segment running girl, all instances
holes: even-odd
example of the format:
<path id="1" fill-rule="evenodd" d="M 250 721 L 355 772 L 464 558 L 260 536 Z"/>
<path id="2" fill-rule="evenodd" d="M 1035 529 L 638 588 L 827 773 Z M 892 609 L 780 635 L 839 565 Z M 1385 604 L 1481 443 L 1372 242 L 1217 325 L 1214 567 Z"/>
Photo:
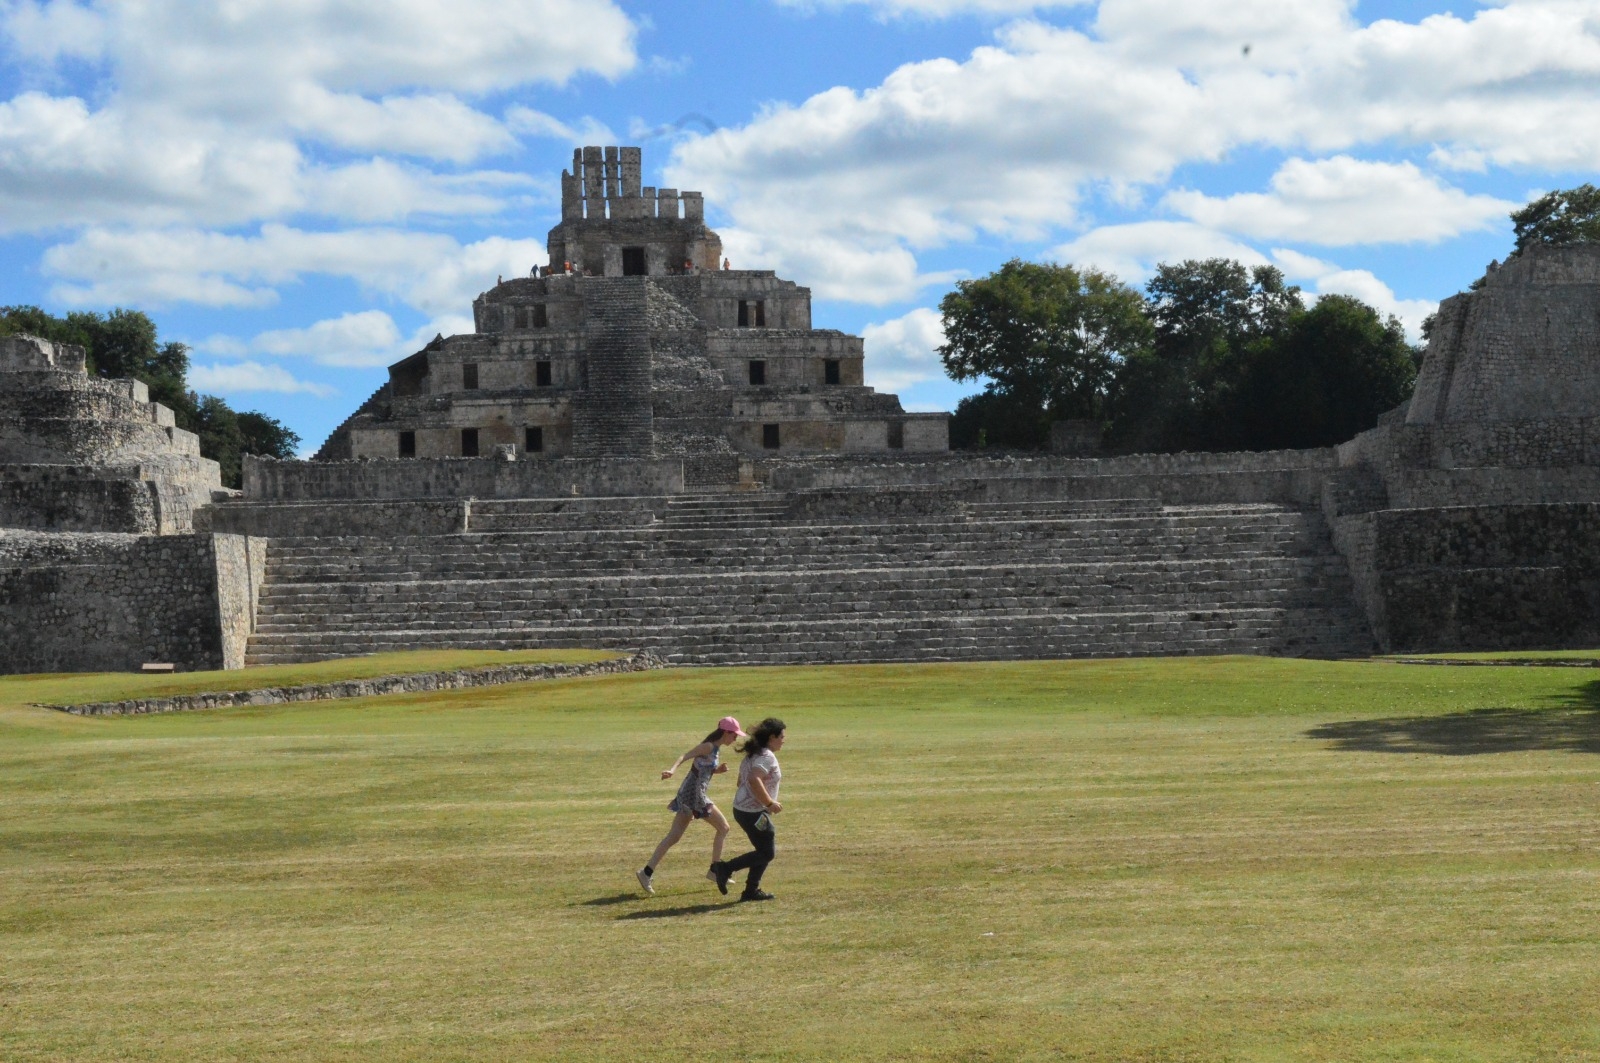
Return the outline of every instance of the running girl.
<path id="1" fill-rule="evenodd" d="M 653 875 L 670 848 L 680 840 L 691 820 L 705 818 L 715 830 L 712 846 L 712 862 L 706 878 L 717 882 L 715 869 L 720 861 L 729 826 L 727 820 L 706 795 L 711 776 L 728 771 L 726 766 L 719 763 L 721 747 L 729 745 L 745 735 L 736 719 L 730 716 L 719 721 L 717 728 L 702 742 L 680 756 L 673 766 L 660 774 L 662 780 L 671 778 L 679 766 L 689 760 L 693 765 L 667 808 L 675 813 L 673 824 L 643 868 L 635 874 L 644 893 L 653 894 Z"/>
<path id="2" fill-rule="evenodd" d="M 781 812 L 783 807 L 778 798 L 781 781 L 781 770 L 775 754 L 782 749 L 785 738 L 785 725 L 780 719 L 768 718 L 761 722 L 741 748 L 744 756 L 733 806 L 735 818 L 750 840 L 753 850 L 729 862 L 714 862 L 712 866 L 713 878 L 722 894 L 726 894 L 729 879 L 738 871 L 748 869 L 749 874 L 740 899 L 744 901 L 763 901 L 773 899 L 773 895 L 760 888 L 763 873 L 775 856 L 775 828 L 772 818 Z"/>

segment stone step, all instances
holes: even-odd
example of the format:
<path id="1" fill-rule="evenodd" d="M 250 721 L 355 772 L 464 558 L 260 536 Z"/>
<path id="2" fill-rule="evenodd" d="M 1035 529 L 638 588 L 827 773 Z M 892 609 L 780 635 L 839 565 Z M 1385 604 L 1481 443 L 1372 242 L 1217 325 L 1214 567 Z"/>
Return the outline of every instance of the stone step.
<path id="1" fill-rule="evenodd" d="M 429 631 L 369 629 L 320 635 L 256 635 L 250 643 L 251 664 L 323 659 L 404 648 L 501 648 L 605 646 L 656 649 L 687 663 L 768 663 L 819 660 L 913 660 L 1221 653 L 1266 653 L 1344 656 L 1371 653 L 1370 637 L 1339 610 L 1306 610 L 1296 615 L 1280 608 L 1098 614 L 1090 618 L 1054 617 L 1032 622 L 1012 618 L 886 619 L 832 619 L 812 621 L 741 621 L 718 624 L 681 624 L 658 628 L 634 625 L 532 625 L 516 629 L 475 628 Z"/>

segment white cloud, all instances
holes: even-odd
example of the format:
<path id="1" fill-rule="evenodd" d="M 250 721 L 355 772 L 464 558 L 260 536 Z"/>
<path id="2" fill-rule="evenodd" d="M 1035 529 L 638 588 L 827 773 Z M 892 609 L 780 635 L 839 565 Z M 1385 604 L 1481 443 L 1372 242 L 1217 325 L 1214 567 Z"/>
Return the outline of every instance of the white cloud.
<path id="1" fill-rule="evenodd" d="M 393 354 L 401 339 L 399 330 L 392 318 L 383 311 L 369 310 L 320 321 L 306 328 L 267 331 L 256 336 L 249 349 L 279 356 L 309 356 L 324 364 L 355 366 L 386 364 L 393 360 Z"/>
<path id="2" fill-rule="evenodd" d="M 1519 205 L 1487 195 L 1473 195 L 1443 184 L 1407 161 L 1396 164 L 1364 161 L 1342 155 L 1320 161 L 1289 159 L 1273 176 L 1269 193 L 1248 193 L 1219 198 L 1184 189 L 1167 193 L 1162 204 L 1204 226 L 1261 239 L 1294 240 L 1329 246 L 1436 241 L 1471 230 L 1491 227 Z"/>
<path id="3" fill-rule="evenodd" d="M 1012 23 L 963 61 L 939 59 L 902 65 L 872 89 L 832 88 L 798 104 L 774 104 L 746 124 L 679 143 L 668 176 L 679 187 L 701 188 L 727 215 L 740 243 L 829 297 L 878 302 L 912 296 L 920 279 L 915 261 L 898 255 L 970 240 L 982 232 L 1027 240 L 1082 223 L 1081 201 L 1095 192 L 1136 200 L 1136 188 L 1160 184 L 1180 165 L 1216 162 L 1243 148 L 1301 153 L 1263 199 L 1209 199 L 1191 193 L 1172 200 L 1201 220 L 1269 239 L 1340 240 L 1344 221 L 1370 208 L 1359 235 L 1426 241 L 1488 224 L 1505 204 L 1454 189 L 1416 169 L 1361 157 L 1401 146 L 1431 152 L 1436 164 L 1590 171 L 1600 166 L 1600 23 L 1593 0 L 1504 0 L 1464 18 L 1438 14 L 1413 23 L 1355 21 L 1353 0 L 1101 0 L 1092 35 L 1030 21 Z M 1388 202 L 1379 195 L 1384 180 L 1398 184 Z"/>
<path id="4" fill-rule="evenodd" d="M 945 373 L 936 349 L 945 342 L 940 314 L 932 309 L 919 308 L 903 316 L 883 323 L 868 325 L 864 330 L 866 384 L 882 391 L 893 392 L 924 381 L 944 378 Z"/>
<path id="5" fill-rule="evenodd" d="M 57 279 L 51 297 L 72 305 L 156 305 L 184 302 L 218 306 L 265 306 L 277 301 L 280 288 L 313 275 L 349 278 L 366 289 L 399 300 L 431 316 L 460 315 L 477 294 L 491 286 L 498 275 L 522 275 L 548 258 L 542 241 L 492 238 L 464 245 L 448 235 L 381 229 L 312 232 L 272 223 L 251 237 L 196 230 L 90 230 L 73 241 L 50 248 L 44 256 L 44 271 Z"/>
<path id="6" fill-rule="evenodd" d="M 420 349 L 436 335 L 470 334 L 474 327 L 470 316 L 447 315 L 427 321 L 408 336 L 403 335 L 392 318 L 384 311 L 368 310 L 319 321 L 305 327 L 264 331 L 247 341 L 225 335 L 212 335 L 194 346 L 198 352 L 237 360 L 254 355 L 275 358 L 305 358 L 322 365 L 347 368 L 368 368 L 388 365 Z"/>
<path id="7" fill-rule="evenodd" d="M 550 115 L 519 105 L 509 107 L 505 115 L 505 123 L 512 131 L 522 134 L 565 141 L 575 146 L 615 144 L 621 142 L 616 134 L 602 123 L 591 117 L 585 117 L 575 125 L 563 122 Z"/>
<path id="8" fill-rule="evenodd" d="M 1399 299 L 1391 287 L 1369 271 L 1344 269 L 1334 264 L 1287 249 L 1273 249 L 1272 258 L 1289 280 L 1309 284 L 1313 295 L 1343 294 L 1355 297 L 1369 304 L 1385 316 L 1393 315 L 1402 322 L 1412 342 L 1420 342 L 1422 321 L 1437 309 L 1438 301 Z"/>
<path id="9" fill-rule="evenodd" d="M 494 191 L 505 175 L 471 174 L 449 178 L 383 160 L 340 158 L 338 153 L 388 153 L 461 165 L 516 146 L 516 131 L 463 98 L 533 84 L 563 84 L 582 72 L 614 78 L 635 66 L 634 25 L 610 0 L 524 0 L 511 6 L 492 0 L 232 0 L 225 4 L 146 0 L 139 3 L 15 0 L 0 4 L 0 36 L 14 56 L 48 65 L 70 59 L 95 59 L 94 73 L 80 95 L 54 96 L 33 90 L 0 102 L 0 232 L 101 224 L 238 224 L 308 212 L 367 221 L 392 219 L 420 211 L 436 214 L 482 213 L 502 205 Z"/>
<path id="10" fill-rule="evenodd" d="M 1051 250 L 1047 256 L 1058 262 L 1099 268 L 1130 284 L 1141 284 L 1151 276 L 1158 263 L 1219 257 L 1233 259 L 1248 265 L 1271 265 L 1271 260 L 1257 249 L 1219 232 L 1190 222 L 1150 221 L 1097 228 Z"/>
<path id="11" fill-rule="evenodd" d="M 246 392 L 304 393 L 319 397 L 328 397 L 338 393 L 335 389 L 324 385 L 300 380 L 279 366 L 248 362 L 191 366 L 188 375 L 189 384 L 198 391 L 226 396 Z"/>
<path id="12" fill-rule="evenodd" d="M 839 9 L 851 6 L 864 6 L 872 8 L 881 17 L 900 17 L 945 18 L 966 14 L 999 15 L 1019 15 L 1045 9 L 1078 6 L 1092 2 L 1092 0 L 777 0 L 778 5 L 808 11 L 823 9 Z"/>

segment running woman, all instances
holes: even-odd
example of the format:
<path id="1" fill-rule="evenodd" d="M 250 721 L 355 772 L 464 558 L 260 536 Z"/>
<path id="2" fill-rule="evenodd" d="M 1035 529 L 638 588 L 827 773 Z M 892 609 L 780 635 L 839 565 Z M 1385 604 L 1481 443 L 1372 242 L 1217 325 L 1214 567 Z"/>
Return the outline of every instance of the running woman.
<path id="1" fill-rule="evenodd" d="M 781 812 L 783 807 L 778 799 L 781 771 L 775 754 L 782 749 L 785 738 L 785 724 L 777 718 L 767 718 L 758 725 L 741 748 L 744 755 L 734 802 L 734 816 L 754 847 L 752 851 L 731 861 L 712 863 L 713 876 L 719 890 L 726 895 L 728 881 L 738 871 L 748 869 L 749 874 L 740 898 L 743 902 L 773 900 L 773 895 L 761 889 L 760 884 L 765 869 L 775 856 L 775 829 L 772 818 Z"/>
<path id="2" fill-rule="evenodd" d="M 715 830 L 712 848 L 712 862 L 706 878 L 717 882 L 715 868 L 720 861 L 725 840 L 729 832 L 727 820 L 706 795 L 711 776 L 728 771 L 727 766 L 719 763 L 721 748 L 746 735 L 735 718 L 729 716 L 720 720 L 716 729 L 702 742 L 680 756 L 673 766 L 661 773 L 662 781 L 671 778 L 679 766 L 689 760 L 692 764 L 676 795 L 667 807 L 675 813 L 673 824 L 643 868 L 635 874 L 645 894 L 654 894 L 653 875 L 670 848 L 679 841 L 692 820 L 705 818 Z"/>

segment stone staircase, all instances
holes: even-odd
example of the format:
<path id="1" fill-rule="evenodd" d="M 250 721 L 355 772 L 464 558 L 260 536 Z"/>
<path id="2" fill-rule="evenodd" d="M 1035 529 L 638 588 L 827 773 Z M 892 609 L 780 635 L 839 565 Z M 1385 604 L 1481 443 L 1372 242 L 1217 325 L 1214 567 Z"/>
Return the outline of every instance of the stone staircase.
<path id="1" fill-rule="evenodd" d="M 573 454 L 580 457 L 619 457 L 648 455 L 652 449 L 651 352 L 647 312 L 647 285 L 643 277 L 607 280 L 605 284 L 587 284 L 583 288 L 586 314 L 586 388 L 572 397 Z"/>
<path id="2" fill-rule="evenodd" d="M 670 498 L 663 519 L 649 524 L 505 530 L 496 525 L 457 535 L 273 539 L 249 662 L 282 663 L 408 648 L 610 647 L 652 650 L 683 664 L 744 664 L 1244 653 L 1333 657 L 1370 653 L 1371 637 L 1319 512 L 1275 505 L 1162 506 L 1151 499 L 975 504 L 960 512 L 891 523 L 805 523 L 784 516 L 785 498 L 756 495 Z M 508 523 L 523 516 L 512 503 L 500 503 Z"/>

